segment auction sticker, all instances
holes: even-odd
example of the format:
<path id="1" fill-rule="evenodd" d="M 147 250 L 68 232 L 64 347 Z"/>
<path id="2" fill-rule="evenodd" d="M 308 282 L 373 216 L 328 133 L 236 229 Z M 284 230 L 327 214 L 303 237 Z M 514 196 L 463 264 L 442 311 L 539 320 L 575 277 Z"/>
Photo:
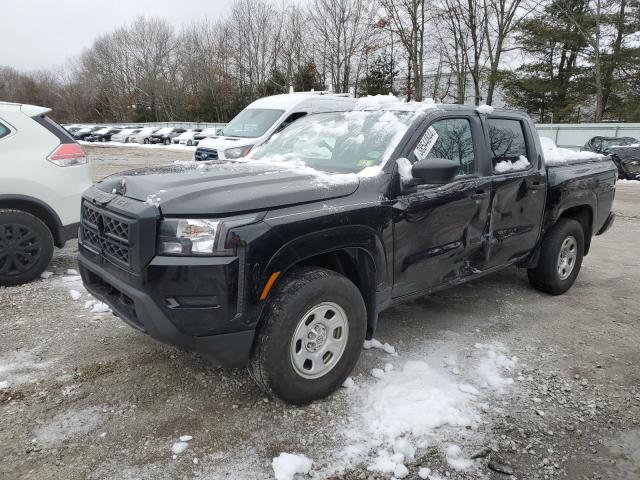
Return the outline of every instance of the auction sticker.
<path id="1" fill-rule="evenodd" d="M 414 151 L 414 153 L 419 160 L 423 160 L 426 159 L 429 153 L 435 144 L 438 139 L 438 134 L 432 126 L 427 129 L 425 133 L 418 143 Z"/>

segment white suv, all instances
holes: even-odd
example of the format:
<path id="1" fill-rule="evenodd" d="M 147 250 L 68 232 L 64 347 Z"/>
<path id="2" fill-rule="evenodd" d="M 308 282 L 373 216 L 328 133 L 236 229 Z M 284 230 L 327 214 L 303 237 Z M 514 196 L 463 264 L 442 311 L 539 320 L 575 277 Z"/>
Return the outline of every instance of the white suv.
<path id="1" fill-rule="evenodd" d="M 217 135 L 202 139 L 199 143 L 194 142 L 198 147 L 194 154 L 194 161 L 202 161 L 222 159 L 236 159 L 248 155 L 250 151 L 267 142 L 274 134 L 279 132 L 297 119 L 312 113 L 335 112 L 352 110 L 357 100 L 342 94 L 331 94 L 327 92 L 300 92 L 270 96 L 259 99 L 250 104 L 228 123 Z M 198 136 L 193 137 L 198 140 Z"/>
<path id="2" fill-rule="evenodd" d="M 0 226 L 0 286 L 16 285 L 27 282 L 39 276 L 46 268 L 52 256 L 54 245 L 62 248 L 67 240 L 76 237 L 80 218 L 80 194 L 91 185 L 91 178 L 84 151 L 67 131 L 46 116 L 50 109 L 31 105 L 0 102 Z"/>

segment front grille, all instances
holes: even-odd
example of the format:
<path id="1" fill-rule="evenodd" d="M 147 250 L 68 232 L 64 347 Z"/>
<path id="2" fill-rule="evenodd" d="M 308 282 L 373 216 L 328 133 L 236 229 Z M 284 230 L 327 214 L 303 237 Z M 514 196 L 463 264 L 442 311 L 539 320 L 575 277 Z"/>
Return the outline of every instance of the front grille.
<path id="1" fill-rule="evenodd" d="M 216 149 L 202 148 L 197 148 L 195 155 L 195 161 L 204 160 L 218 160 L 218 152 Z"/>
<path id="2" fill-rule="evenodd" d="M 127 220 L 109 212 L 101 209 L 86 201 L 82 203 L 81 218 L 81 240 L 84 245 L 91 249 L 103 254 L 109 258 L 127 266 L 131 266 L 130 249 L 131 244 L 130 237 L 130 226 Z"/>

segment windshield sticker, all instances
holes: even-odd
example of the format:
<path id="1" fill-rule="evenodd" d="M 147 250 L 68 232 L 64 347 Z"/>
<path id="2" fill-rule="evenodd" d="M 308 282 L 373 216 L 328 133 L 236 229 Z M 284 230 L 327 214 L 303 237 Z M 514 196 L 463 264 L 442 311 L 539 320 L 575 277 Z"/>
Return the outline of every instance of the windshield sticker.
<path id="1" fill-rule="evenodd" d="M 426 159 L 429 153 L 435 144 L 438 139 L 438 134 L 435 129 L 431 125 L 427 130 L 423 136 L 420 140 L 414 151 L 415 156 L 420 160 Z"/>

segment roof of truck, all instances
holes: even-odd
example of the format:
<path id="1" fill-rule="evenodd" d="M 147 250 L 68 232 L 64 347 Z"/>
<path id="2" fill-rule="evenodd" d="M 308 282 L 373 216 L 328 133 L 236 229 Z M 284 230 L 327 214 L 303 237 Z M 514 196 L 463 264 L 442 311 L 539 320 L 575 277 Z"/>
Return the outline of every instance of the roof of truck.
<path id="1" fill-rule="evenodd" d="M 330 101 L 335 102 L 350 102 L 355 104 L 356 100 L 350 97 L 322 92 L 297 92 L 299 93 L 280 94 L 261 98 L 251 103 L 247 108 L 267 108 L 288 109 L 302 102 L 309 100 L 316 102 Z"/>

